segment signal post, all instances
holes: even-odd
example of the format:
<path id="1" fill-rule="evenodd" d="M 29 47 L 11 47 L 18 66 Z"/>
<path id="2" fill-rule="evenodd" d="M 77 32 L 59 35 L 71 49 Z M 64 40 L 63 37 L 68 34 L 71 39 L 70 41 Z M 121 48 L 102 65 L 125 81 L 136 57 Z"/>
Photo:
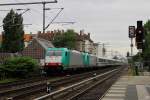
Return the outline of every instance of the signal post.
<path id="1" fill-rule="evenodd" d="M 139 53 L 142 53 L 144 48 L 143 44 L 144 46 L 144 31 L 143 22 L 141 21 L 137 21 L 137 22 L 136 35 L 135 33 L 136 37 L 136 44 L 137 48 L 139 51 Z"/>
<path id="2" fill-rule="evenodd" d="M 135 26 L 129 26 L 129 37 L 131 40 L 131 46 L 130 44 L 131 48 L 131 58 L 133 55 L 133 39 L 135 36 Z"/>
<path id="3" fill-rule="evenodd" d="M 143 34 L 145 34 L 143 25 L 143 21 L 137 21 L 137 25 L 136 34 L 136 45 L 139 52 L 139 54 L 140 62 L 139 60 L 140 64 L 139 66 L 143 68 L 143 62 L 141 58 L 142 58 L 142 56 L 144 48 L 144 44 L 145 40 L 144 42 L 145 38 L 145 35 Z"/>
<path id="4" fill-rule="evenodd" d="M 135 26 L 129 26 L 129 37 L 131 40 L 131 45 L 130 43 L 131 50 L 131 54 L 129 55 L 130 57 L 131 62 L 130 66 L 133 70 L 133 58 L 132 60 L 133 52 L 133 38 L 135 38 Z"/>

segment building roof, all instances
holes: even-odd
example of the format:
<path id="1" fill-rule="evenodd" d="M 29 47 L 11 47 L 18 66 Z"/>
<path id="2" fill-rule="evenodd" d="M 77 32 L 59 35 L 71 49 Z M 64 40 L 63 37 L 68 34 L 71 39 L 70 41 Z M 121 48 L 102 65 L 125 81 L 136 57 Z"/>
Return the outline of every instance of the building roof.
<path id="1" fill-rule="evenodd" d="M 93 41 L 90 36 L 90 33 L 87 34 L 83 33 L 78 34 L 77 32 L 77 37 L 78 41 L 90 40 L 88 41 L 92 42 L 93 42 Z"/>
<path id="2" fill-rule="evenodd" d="M 35 39 L 46 51 L 47 48 L 51 48 L 55 46 L 51 43 L 52 42 L 41 38 L 34 37 L 33 39 Z"/>
<path id="3" fill-rule="evenodd" d="M 54 37 L 56 34 L 60 34 L 60 35 L 64 33 L 64 30 L 56 30 L 52 31 L 48 31 L 45 33 L 44 34 L 39 31 L 37 35 L 40 39 L 41 38 L 51 41 L 52 41 Z M 91 42 L 93 42 L 90 36 L 90 33 L 86 34 L 82 31 L 79 32 L 81 33 L 76 33 L 77 39 L 77 41 L 81 41 L 88 40 Z"/>
<path id="4" fill-rule="evenodd" d="M 31 38 L 36 36 L 36 34 L 24 34 L 24 42 L 29 42 L 33 39 Z M 0 44 L 2 41 L 2 35 L 0 35 Z"/>
<path id="5" fill-rule="evenodd" d="M 24 34 L 24 42 L 28 42 L 31 41 L 32 37 L 31 34 Z"/>

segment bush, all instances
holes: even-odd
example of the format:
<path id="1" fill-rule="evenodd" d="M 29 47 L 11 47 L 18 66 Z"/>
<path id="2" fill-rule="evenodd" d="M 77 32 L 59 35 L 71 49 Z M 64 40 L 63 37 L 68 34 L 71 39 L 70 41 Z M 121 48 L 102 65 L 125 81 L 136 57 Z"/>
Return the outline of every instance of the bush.
<path id="1" fill-rule="evenodd" d="M 6 60 L 5 61 L 3 65 L 3 68 L 0 68 L 6 73 L 8 77 L 19 77 L 17 78 L 27 77 L 34 72 L 38 70 L 39 66 L 38 67 L 38 62 L 35 60 L 29 57 L 12 57 L 14 58 L 10 58 Z"/>

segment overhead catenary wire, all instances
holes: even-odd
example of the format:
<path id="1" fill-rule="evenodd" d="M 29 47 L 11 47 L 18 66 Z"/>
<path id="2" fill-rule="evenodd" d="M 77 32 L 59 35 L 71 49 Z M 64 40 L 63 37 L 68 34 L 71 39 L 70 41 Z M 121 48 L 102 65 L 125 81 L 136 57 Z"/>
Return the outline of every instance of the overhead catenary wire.
<path id="1" fill-rule="evenodd" d="M 51 3 L 57 3 L 57 0 L 53 0 L 55 1 L 49 1 L 35 2 L 31 2 L 17 3 L 6 3 L 0 4 L 0 6 L 9 6 L 22 5 L 33 5 L 42 4 L 43 6 L 43 33 L 45 33 L 45 5 Z"/>
<path id="2" fill-rule="evenodd" d="M 19 9 L 12 9 L 14 10 L 20 11 L 23 10 L 27 10 L 25 9 L 17 8 Z M 4 9 L 6 10 L 0 10 L 1 11 L 10 11 L 11 9 L 7 10 L 9 9 Z M 28 7 L 27 9 L 29 9 Z"/>
<path id="3" fill-rule="evenodd" d="M 65 8 L 60 8 L 60 10 L 56 15 L 50 22 L 46 27 L 45 30 L 50 26 L 53 22 L 59 15 L 63 10 Z"/>
<path id="4" fill-rule="evenodd" d="M 77 22 L 54 22 L 51 24 L 62 24 L 62 26 L 65 25 L 73 24 Z"/>
<path id="5" fill-rule="evenodd" d="M 27 5 L 22 5 L 28 8 L 30 8 L 30 12 L 32 10 L 33 11 L 40 15 L 39 13 L 43 14 L 37 10 L 33 8 L 31 8 Z M 34 26 L 32 29 L 32 30 L 36 31 L 40 31 L 38 29 L 40 28 L 36 28 L 36 30 Z M 19 0 L 13 0 L 18 3 L 24 3 L 19 1 Z M 39 27 L 40 25 L 36 23 L 33 24 L 31 24 Z M 31 13 L 27 13 L 30 15 L 30 18 L 34 17 L 32 16 Z M 47 17 L 49 16 L 44 16 Z M 29 19 L 29 18 L 28 17 L 28 19 Z M 27 21 L 28 21 L 28 20 L 27 19 Z"/>
<path id="6" fill-rule="evenodd" d="M 61 11 L 52 19 L 52 20 L 47 26 L 44 30 L 45 30 L 52 24 L 56 24 L 54 23 L 59 24 L 66 25 L 70 24 L 74 24 L 76 22 L 55 22 L 53 21 L 57 18 Z M 60 8 L 46 8 L 43 10 L 51 10 L 56 9 L 60 9 Z M 42 12 L 40 12 L 36 9 L 31 8 L 33 9 L 31 10 L 39 14 L 40 13 Z M 46 18 L 50 18 L 49 17 L 45 15 Z M 20 2 L 19 0 L 15 0 L 15 1 Z M 28 5 L 23 5 L 26 6 Z M 61 8 L 61 10 L 62 9 L 64 8 Z M 31 15 L 31 14 L 30 13 L 30 15 Z"/>
<path id="7" fill-rule="evenodd" d="M 25 3 L 27 2 L 21 3 L 10 3 L 4 4 L 6 3 L 0 4 L 0 6 L 8 6 L 12 5 L 10 6 L 21 5 L 31 5 L 40 4 L 53 3 L 57 3 L 57 0 L 53 0 L 55 1 L 48 1 L 36 2 L 31 2 Z"/>
<path id="8" fill-rule="evenodd" d="M 28 25 L 26 26 L 31 25 L 33 24 L 16 24 L 14 25 L 9 26 L 9 28 L 16 26 L 17 26 L 24 25 L 22 26 Z"/>
<path id="9" fill-rule="evenodd" d="M 32 8 L 29 9 L 31 10 L 38 14 L 39 15 L 42 14 L 39 10 Z M 19 0 L 15 0 L 13 1 L 20 2 Z M 28 7 L 27 5 L 23 5 L 23 6 Z M 48 18 L 50 16 L 44 16 Z M 39 16 L 42 17 L 42 16 L 43 15 Z M 39 13 L 40 13 L 41 14 L 39 14 Z"/>
<path id="10" fill-rule="evenodd" d="M 25 7 L 30 8 L 30 11 L 33 11 L 39 15 L 40 15 L 39 13 L 43 14 L 36 9 L 32 8 L 31 8 L 27 5 L 22 5 Z M 32 26 L 35 25 L 37 27 L 41 26 L 37 23 L 34 23 L 34 25 L 32 22 Z M 37 28 L 33 27 L 32 30 L 37 31 L 39 31 L 39 28 Z M 31 18 L 34 17 L 30 14 L 32 13 L 28 13 L 30 17 L 30 18 L 26 18 L 29 19 Z M 20 2 L 19 0 L 15 0 L 13 1 Z M 28 20 L 26 21 L 29 22 Z M 39 16 L 41 17 L 43 16 Z M 47 15 L 46 17 L 48 17 Z"/>

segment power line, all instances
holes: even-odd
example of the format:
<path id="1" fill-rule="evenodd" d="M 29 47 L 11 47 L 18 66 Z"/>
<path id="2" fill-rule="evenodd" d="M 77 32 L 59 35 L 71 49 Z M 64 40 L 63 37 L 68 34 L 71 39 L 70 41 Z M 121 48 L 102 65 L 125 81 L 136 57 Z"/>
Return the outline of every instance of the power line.
<path id="1" fill-rule="evenodd" d="M 25 6 L 25 7 L 30 8 L 30 12 L 31 10 L 34 11 L 36 13 L 39 14 L 39 13 L 42 14 L 41 12 L 38 11 L 37 9 L 31 8 L 29 6 L 26 5 L 22 5 Z M 39 28 L 36 28 L 34 27 L 31 29 L 35 31 L 39 31 Z M 37 23 L 32 24 L 32 27 L 34 25 L 38 26 L 38 27 L 41 26 Z M 30 15 L 30 18 L 32 18 L 32 16 L 31 13 L 28 13 Z M 17 2 L 21 2 L 19 0 L 13 0 Z M 29 21 L 27 20 L 28 23 Z M 42 17 L 41 15 L 40 17 Z M 46 16 L 47 18 L 48 16 Z M 28 18 L 29 19 L 29 18 Z"/>
<path id="2" fill-rule="evenodd" d="M 59 12 L 57 14 L 46 27 L 45 30 L 51 25 L 56 18 L 57 18 L 64 8 L 61 8 Z"/>
<path id="3" fill-rule="evenodd" d="M 53 3 L 57 3 L 57 0 L 53 1 L 47 1 L 39 2 L 35 2 L 23 3 L 5 3 L 7 4 L 3 3 L 5 4 L 0 4 L 0 6 L 8 6 L 13 5 L 11 6 L 16 5 L 29 5 L 42 4 Z"/>
<path id="4" fill-rule="evenodd" d="M 53 22 L 54 25 L 55 23 L 58 24 L 63 24 L 61 23 L 70 24 L 74 24 L 76 22 Z"/>
<path id="5" fill-rule="evenodd" d="M 27 9 L 23 9 L 17 8 L 19 9 L 14 9 L 12 10 L 22 11 L 20 10 L 25 10 Z M 4 9 L 6 10 L 0 10 L 1 11 L 10 11 L 12 9 L 7 10 L 9 9 Z M 28 7 L 28 9 L 29 9 L 29 8 Z"/>
<path id="6" fill-rule="evenodd" d="M 55 1 L 47 1 L 39 2 L 35 2 L 21 3 L 10 3 L 4 4 L 0 4 L 0 6 L 8 6 L 13 5 L 11 6 L 18 5 L 29 5 L 42 4 L 43 6 L 43 33 L 45 33 L 45 8 L 46 4 L 51 3 L 57 3 L 57 0 L 53 0 Z"/>
<path id="7" fill-rule="evenodd" d="M 42 14 L 39 10 L 32 8 L 29 9 L 31 10 L 38 14 L 39 15 Z M 59 8 L 45 8 L 45 10 L 57 9 Z M 24 5 L 22 6 L 28 7 L 30 6 Z M 20 2 L 21 1 L 15 0 L 16 2 Z M 46 18 L 48 18 L 50 17 L 45 15 Z M 39 25 L 35 23 L 35 25 L 39 26 Z M 42 17 L 44 15 L 39 16 Z M 31 13 L 30 16 L 32 16 Z M 40 13 L 41 14 L 39 14 L 39 13 Z"/>
<path id="8" fill-rule="evenodd" d="M 11 25 L 9 28 L 16 26 L 19 26 L 23 24 L 14 24 L 16 25 Z M 27 26 L 31 25 L 33 24 L 24 24 L 22 25 Z"/>

